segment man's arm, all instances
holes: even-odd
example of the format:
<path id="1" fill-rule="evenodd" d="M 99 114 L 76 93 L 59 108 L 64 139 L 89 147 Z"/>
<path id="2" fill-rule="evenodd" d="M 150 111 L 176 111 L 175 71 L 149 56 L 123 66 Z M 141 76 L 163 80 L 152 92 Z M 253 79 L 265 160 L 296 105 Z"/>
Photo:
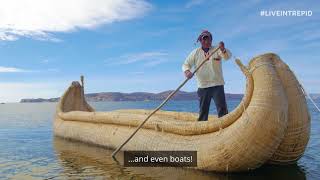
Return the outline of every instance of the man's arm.
<path id="1" fill-rule="evenodd" d="M 229 60 L 232 56 L 232 54 L 229 49 L 225 48 L 224 51 L 219 50 L 221 51 L 219 51 L 219 55 L 225 60 Z"/>
<path id="2" fill-rule="evenodd" d="M 192 68 L 195 64 L 195 50 L 191 52 L 186 59 L 182 66 L 182 69 L 184 73 L 187 78 L 191 78 L 193 74 L 192 74 L 191 70 Z"/>
<path id="3" fill-rule="evenodd" d="M 219 44 L 220 51 L 218 51 L 218 56 L 224 58 L 222 59 L 227 60 L 232 56 L 231 52 L 227 49 L 226 49 L 223 41 L 220 41 Z"/>

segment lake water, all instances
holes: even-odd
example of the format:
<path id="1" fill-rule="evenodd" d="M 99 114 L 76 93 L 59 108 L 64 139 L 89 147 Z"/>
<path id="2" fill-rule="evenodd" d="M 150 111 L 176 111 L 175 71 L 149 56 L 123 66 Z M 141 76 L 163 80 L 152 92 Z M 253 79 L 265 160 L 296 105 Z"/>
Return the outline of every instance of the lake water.
<path id="1" fill-rule="evenodd" d="M 6 104 L 0 104 L 0 179 L 258 179 L 262 178 L 267 179 L 320 179 L 320 114 L 309 102 L 309 108 L 312 116 L 311 127 L 311 137 L 305 153 L 295 166 L 264 166 L 251 172 L 230 174 L 223 174 L 193 170 L 184 168 L 132 168 L 124 167 L 110 157 L 112 150 L 88 145 L 83 143 L 67 141 L 53 136 L 52 125 L 56 103 L 29 103 L 25 104 L 17 103 L 10 103 Z M 91 103 L 98 111 L 105 111 L 117 109 L 132 108 L 138 108 L 151 109 L 156 107 L 160 102 L 149 101 L 151 102 L 101 102 Z M 168 110 L 198 112 L 198 101 L 172 101 L 162 109 Z M 239 104 L 239 100 L 228 100 L 229 112 Z M 212 113 L 216 113 L 214 105 L 211 106 Z"/>

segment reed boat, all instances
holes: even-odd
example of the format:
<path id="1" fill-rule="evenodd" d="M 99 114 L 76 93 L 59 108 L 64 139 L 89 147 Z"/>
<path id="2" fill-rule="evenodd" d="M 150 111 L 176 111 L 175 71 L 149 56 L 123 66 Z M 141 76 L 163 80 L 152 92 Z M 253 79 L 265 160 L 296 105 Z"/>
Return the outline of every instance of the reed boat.
<path id="1" fill-rule="evenodd" d="M 271 53 L 267 53 L 252 58 L 246 67 L 240 61 L 236 61 L 246 79 L 246 89 L 243 98 L 237 107 L 226 115 L 220 118 L 210 115 L 208 121 L 197 121 L 198 114 L 187 112 L 161 111 L 156 112 L 131 140 L 121 150 L 140 150 L 159 151 L 163 150 L 178 151 L 197 151 L 197 169 L 208 171 L 227 172 L 245 171 L 257 168 L 266 163 L 286 165 L 296 163 L 303 154 L 309 139 L 310 129 L 310 116 L 303 88 L 289 67 L 282 61 L 278 55 Z M 57 105 L 54 123 L 54 135 L 60 137 L 111 148 L 116 148 L 125 141 L 151 112 L 150 110 L 138 109 L 126 109 L 103 112 L 97 112 L 85 101 L 83 85 L 75 80 L 61 97 Z"/>

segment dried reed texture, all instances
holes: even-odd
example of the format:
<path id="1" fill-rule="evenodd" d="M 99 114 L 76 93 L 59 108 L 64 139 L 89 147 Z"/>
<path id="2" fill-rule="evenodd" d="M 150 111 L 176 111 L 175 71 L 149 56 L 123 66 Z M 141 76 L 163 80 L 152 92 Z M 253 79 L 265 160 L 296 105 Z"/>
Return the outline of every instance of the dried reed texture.
<path id="1" fill-rule="evenodd" d="M 123 150 L 184 150 L 197 151 L 197 169 L 222 172 L 235 171 L 244 171 L 256 168 L 267 162 L 274 163 L 291 163 L 297 160 L 302 154 L 308 141 L 309 135 L 310 121 L 304 97 L 293 74 L 277 55 L 270 53 L 254 57 L 246 68 L 240 61 L 236 61 L 247 79 L 247 85 L 245 95 L 239 105 L 231 112 L 221 118 L 210 116 L 208 121 L 196 121 L 197 117 L 196 113 L 160 111 L 155 114 L 124 147 Z M 150 110 L 121 110 L 106 112 L 95 112 L 85 100 L 82 86 L 77 82 L 73 82 L 64 94 L 57 106 L 54 124 L 54 132 L 57 136 L 107 147 L 114 148 L 126 140 L 135 129 L 147 116 Z"/>
<path id="2" fill-rule="evenodd" d="M 285 136 L 277 150 L 272 157 L 268 163 L 275 164 L 291 164 L 296 163 L 296 161 L 300 159 L 304 152 L 308 142 L 310 134 L 310 120 L 311 120 L 308 108 L 304 91 L 294 74 L 284 62 L 277 60 L 281 58 L 274 54 L 269 54 L 265 56 L 273 61 L 279 76 L 281 80 L 288 98 L 288 126 L 286 131 Z"/>

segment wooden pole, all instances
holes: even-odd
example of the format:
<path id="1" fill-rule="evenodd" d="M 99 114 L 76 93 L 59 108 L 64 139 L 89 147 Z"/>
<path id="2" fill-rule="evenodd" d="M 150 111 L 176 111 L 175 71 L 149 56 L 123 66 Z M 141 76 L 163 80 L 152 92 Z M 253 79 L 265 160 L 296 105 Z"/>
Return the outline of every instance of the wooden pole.
<path id="1" fill-rule="evenodd" d="M 186 78 L 178 87 L 175 91 L 171 92 L 167 98 L 154 110 L 150 113 L 147 117 L 136 129 L 129 137 L 126 141 L 119 146 L 112 154 L 113 159 L 117 153 L 121 150 L 124 145 L 130 141 L 130 140 L 139 130 L 149 119 L 149 118 L 165 105 L 171 97 L 175 95 L 188 81 L 188 80 L 192 78 Z M 195 74 L 202 66 L 213 54 L 219 50 L 219 47 L 218 47 L 212 51 L 201 63 L 194 71 L 193 74 Z"/>
<path id="2" fill-rule="evenodd" d="M 81 98 L 83 101 L 83 105 L 85 101 L 84 88 L 84 76 L 82 75 L 80 76 L 81 86 L 81 90 L 82 90 L 81 94 L 82 98 Z"/>
<path id="3" fill-rule="evenodd" d="M 84 87 L 84 76 L 82 74 L 80 77 L 81 82 L 81 86 Z"/>

